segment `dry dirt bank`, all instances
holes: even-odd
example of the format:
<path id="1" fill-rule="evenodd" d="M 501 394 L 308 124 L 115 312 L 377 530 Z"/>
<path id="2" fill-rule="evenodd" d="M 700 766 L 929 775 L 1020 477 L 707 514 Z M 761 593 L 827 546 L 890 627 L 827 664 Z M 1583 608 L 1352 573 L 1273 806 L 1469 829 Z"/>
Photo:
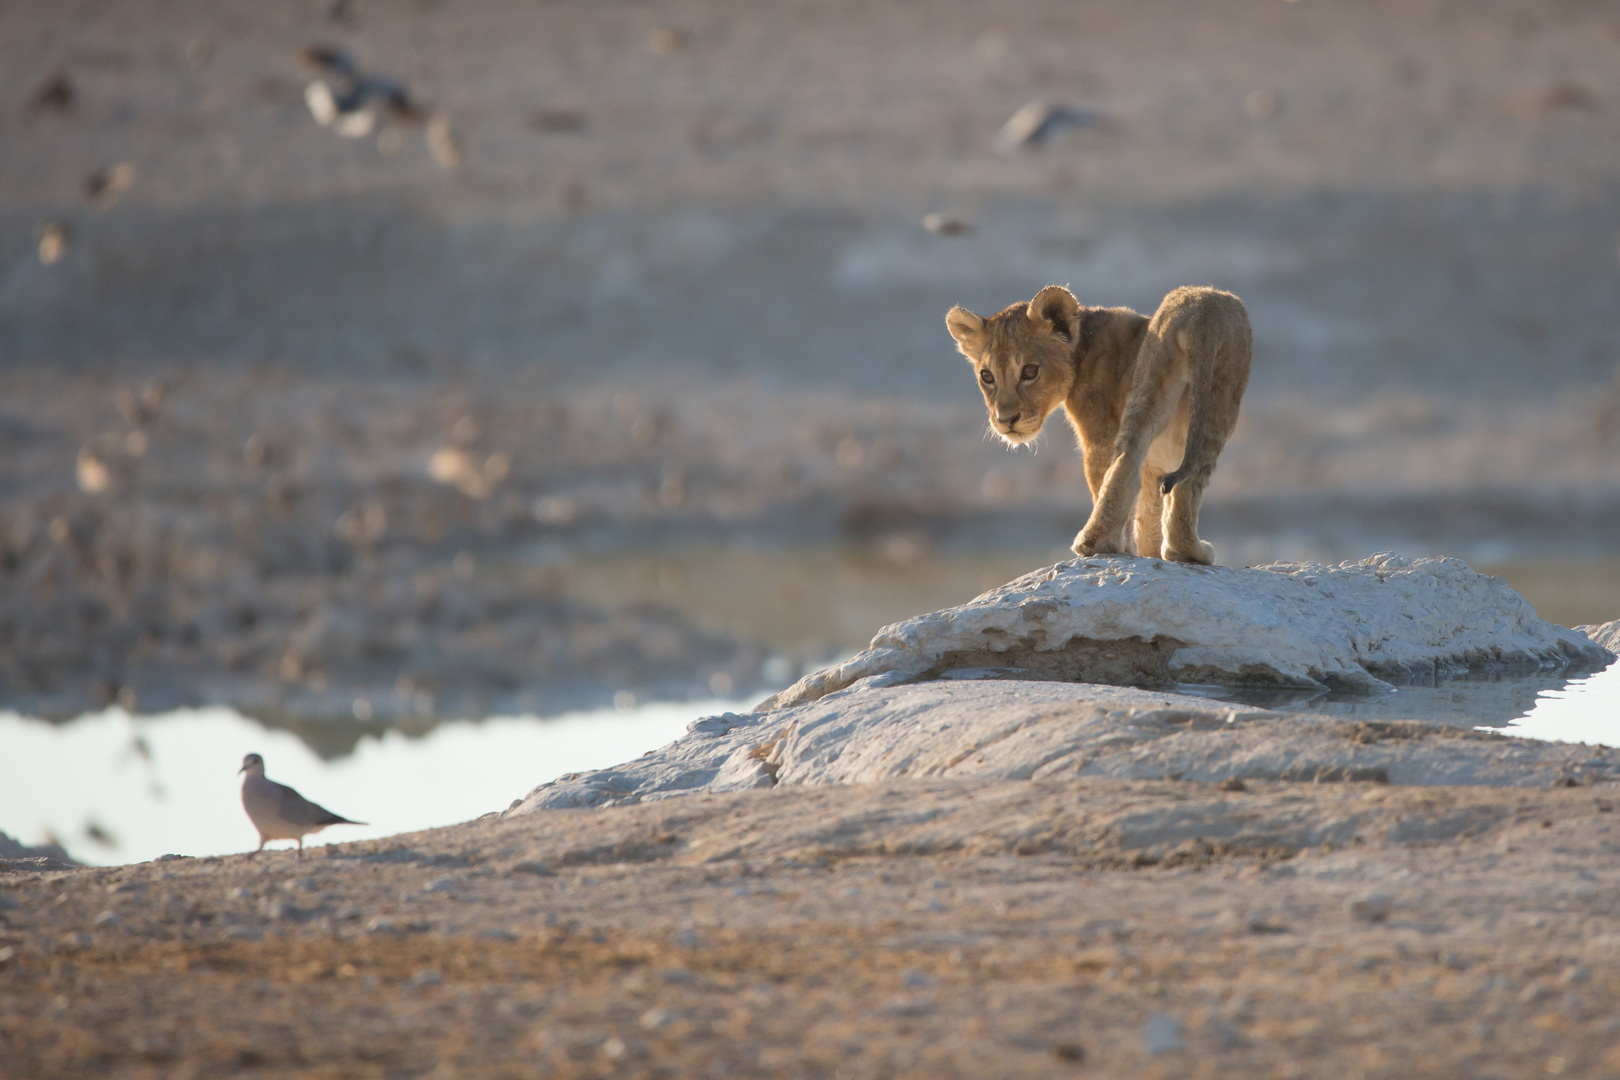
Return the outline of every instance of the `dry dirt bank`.
<path id="1" fill-rule="evenodd" d="M 10 1075 L 651 1076 L 1227 1076 L 1260 1077 L 1607 1076 L 1619 1069 L 1614 790 L 1608 787 L 1537 791 L 1260 782 L 1239 791 L 1189 783 L 919 783 L 696 796 L 603 811 L 559 811 L 326 849 L 323 855 L 185 860 L 69 872 L 0 874 L 0 1039 Z M 1197 840 L 1191 821 L 1234 832 L 1220 845 Z"/>

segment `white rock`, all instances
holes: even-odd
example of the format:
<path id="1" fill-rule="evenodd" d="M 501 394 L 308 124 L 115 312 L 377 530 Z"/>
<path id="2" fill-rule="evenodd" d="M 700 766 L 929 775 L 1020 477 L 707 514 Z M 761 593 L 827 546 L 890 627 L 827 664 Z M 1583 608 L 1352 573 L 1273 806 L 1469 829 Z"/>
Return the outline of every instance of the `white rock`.
<path id="1" fill-rule="evenodd" d="M 1546 784 L 1569 768 L 1591 769 L 1577 748 L 1516 741 L 1506 754 L 1500 742 L 1434 727 L 1435 737 L 1363 740 L 1261 710 L 1124 684 L 1212 683 L 1391 692 L 1387 679 L 1425 682 L 1470 671 L 1536 673 L 1603 666 L 1614 658 L 1589 638 L 1546 622 L 1501 579 L 1481 576 L 1459 561 L 1381 556 L 1335 567 L 1305 564 L 1249 569 L 1189 566 L 1127 556 L 1077 560 L 1027 575 L 961 606 L 889 626 L 853 660 L 808 676 L 749 714 L 706 717 L 689 725 L 688 736 L 622 766 L 569 776 L 534 789 L 512 812 L 631 803 L 695 791 L 726 792 L 788 784 L 837 784 L 915 778 L 1027 779 L 1071 776 L 1218 781 L 1234 778 L 1384 780 L 1395 784 Z M 1523 713 L 1520 684 L 1479 680 L 1458 684 L 1466 727 Z"/>
<path id="2" fill-rule="evenodd" d="M 1400 732 L 1404 737 L 1362 741 L 1355 725 L 1315 722 L 1199 697 L 1113 686 L 1024 680 L 938 681 L 901 685 L 870 679 L 807 704 L 770 713 L 705 718 L 684 738 L 620 766 L 569 776 L 536 788 L 513 814 L 544 809 L 623 805 L 698 791 L 735 791 L 764 785 L 848 784 L 909 778 L 1038 779 L 1093 777 L 1217 782 L 1229 779 L 1378 780 L 1399 784 L 1545 786 L 1574 768 L 1620 779 L 1620 761 L 1593 766 L 1589 747 L 1493 737 L 1439 725 Z M 1186 838 L 1222 839 L 1209 823 L 1188 822 Z M 1331 833 L 1301 843 L 1341 842 Z M 1392 839 L 1417 842 L 1425 836 L 1401 834 Z"/>
<path id="3" fill-rule="evenodd" d="M 1123 556 L 1073 560 L 1026 575 L 958 607 L 906 620 L 878 631 L 868 650 L 841 664 L 807 676 L 759 706 L 761 712 L 801 704 L 874 676 L 906 681 L 940 677 L 955 668 L 1012 668 L 1034 677 L 1134 685 L 1169 685 L 1177 682 L 1280 686 L 1371 692 L 1389 690 L 1388 682 L 1426 681 L 1467 672 L 1536 672 L 1600 668 L 1614 657 L 1586 636 L 1547 622 L 1500 578 L 1481 576 L 1457 559 L 1418 559 L 1384 553 L 1360 562 L 1330 566 L 1308 563 L 1251 568 L 1205 567 Z"/>

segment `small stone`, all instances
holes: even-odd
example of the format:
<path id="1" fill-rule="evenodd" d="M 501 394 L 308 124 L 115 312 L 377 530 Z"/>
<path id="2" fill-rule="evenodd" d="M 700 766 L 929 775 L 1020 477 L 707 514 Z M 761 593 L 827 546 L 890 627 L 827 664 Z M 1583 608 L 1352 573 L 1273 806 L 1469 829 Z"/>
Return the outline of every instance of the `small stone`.
<path id="1" fill-rule="evenodd" d="M 4 894 L 0 894 L 0 911 L 11 910 L 18 910 L 21 906 L 20 902 L 13 897 Z"/>
<path id="2" fill-rule="evenodd" d="M 438 986 L 443 982 L 442 977 L 438 972 L 428 969 L 417 971 L 406 983 L 407 987 L 416 988 Z"/>
<path id="3" fill-rule="evenodd" d="M 934 1003 L 931 998 L 921 997 L 895 997 L 890 1003 L 885 1011 L 890 1015 L 904 1017 L 914 1017 L 926 1015 L 934 1010 Z"/>
<path id="4" fill-rule="evenodd" d="M 1155 1011 L 1150 1016 L 1146 1026 L 1146 1044 L 1149 1055 L 1155 1055 L 1178 1051 L 1184 1047 L 1183 1027 L 1180 1022 L 1167 1013 Z"/>
<path id="5" fill-rule="evenodd" d="M 498 941 L 509 942 L 518 940 L 517 935 L 506 929 L 492 928 L 481 932 L 480 936 L 485 939 Z"/>
<path id="6" fill-rule="evenodd" d="M 902 976 L 902 982 L 906 987 L 915 989 L 935 986 L 935 980 L 924 973 L 913 970 L 908 970 Z"/>
<path id="7" fill-rule="evenodd" d="M 1244 924 L 1249 933 L 1258 934 L 1281 934 L 1289 931 L 1288 925 L 1273 915 L 1263 912 L 1257 912 L 1249 914 Z"/>
<path id="8" fill-rule="evenodd" d="M 1359 921 L 1369 923 L 1381 923 L 1386 921 L 1393 905 L 1393 897 L 1387 894 L 1378 893 L 1368 895 L 1350 902 L 1348 909 L 1351 917 Z"/>
<path id="9" fill-rule="evenodd" d="M 974 230 L 974 226 L 965 220 L 941 213 L 929 213 L 922 220 L 923 227 L 928 231 L 937 235 L 948 236 L 958 236 L 971 234 Z"/>
<path id="10" fill-rule="evenodd" d="M 453 878 L 447 877 L 442 877 L 430 881 L 423 887 L 423 891 L 430 893 L 449 892 L 456 886 L 456 882 Z"/>
<path id="11" fill-rule="evenodd" d="M 1566 986 L 1578 985 L 1587 982 L 1590 978 L 1590 972 L 1582 965 L 1572 965 L 1564 970 L 1560 977 L 1560 982 Z"/>
<path id="12" fill-rule="evenodd" d="M 100 913 L 93 921 L 93 925 L 98 928 L 105 927 L 113 927 L 121 924 L 123 920 L 115 911 L 107 910 Z"/>
<path id="13" fill-rule="evenodd" d="M 366 925 L 366 930 L 371 933 L 388 934 L 397 932 L 395 924 L 390 920 L 380 917 L 373 917 Z"/>
<path id="14" fill-rule="evenodd" d="M 262 941 L 264 935 L 262 931 L 252 927 L 242 926 L 233 926 L 226 929 L 226 936 L 231 939 L 252 942 Z"/>
<path id="15" fill-rule="evenodd" d="M 554 872 L 546 863 L 535 861 L 523 861 L 511 866 L 511 872 L 517 874 L 528 874 L 536 876 L 554 876 Z"/>
<path id="16" fill-rule="evenodd" d="M 700 939 L 693 929 L 685 929 L 678 932 L 674 938 L 674 944 L 679 947 L 686 948 L 696 948 L 700 943 Z"/>
<path id="17" fill-rule="evenodd" d="M 1077 1043 L 1068 1042 L 1055 1045 L 1052 1049 L 1053 1056 L 1060 1061 L 1071 1063 L 1079 1063 L 1085 1061 L 1086 1053 L 1084 1047 Z"/>
<path id="18" fill-rule="evenodd" d="M 617 1036 L 610 1036 L 601 1045 L 601 1053 L 610 1059 L 616 1060 L 625 1056 L 628 1050 L 627 1044 Z"/>
<path id="19" fill-rule="evenodd" d="M 275 900 L 266 902 L 260 907 L 261 915 L 267 920 L 272 922 L 295 921 L 302 921 L 310 912 L 303 908 L 285 901 Z"/>
<path id="20" fill-rule="evenodd" d="M 677 1019 L 677 1014 L 671 1010 L 656 1005 L 642 1014 L 639 1020 L 640 1026 L 649 1030 L 656 1030 L 667 1026 Z"/>
<path id="21" fill-rule="evenodd" d="M 1552 995 L 1554 990 L 1539 981 L 1533 981 L 1525 986 L 1516 997 L 1521 1004 L 1532 1004 Z"/>
<path id="22" fill-rule="evenodd" d="M 1244 792 L 1248 790 L 1246 785 L 1243 779 L 1238 777 L 1230 777 L 1221 781 L 1217 786 L 1219 790 L 1230 792 Z"/>

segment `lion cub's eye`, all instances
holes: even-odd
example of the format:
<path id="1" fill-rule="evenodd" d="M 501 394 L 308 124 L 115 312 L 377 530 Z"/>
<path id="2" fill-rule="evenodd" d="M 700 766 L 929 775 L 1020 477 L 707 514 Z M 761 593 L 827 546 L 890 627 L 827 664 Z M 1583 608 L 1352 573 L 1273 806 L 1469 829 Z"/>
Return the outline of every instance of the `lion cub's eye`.
<path id="1" fill-rule="evenodd" d="M 983 383 L 987 385 L 994 385 L 995 380 L 992 372 L 988 369 L 982 369 L 980 373 L 980 378 Z"/>
<path id="2" fill-rule="evenodd" d="M 1023 368 L 1021 374 L 1022 380 L 1027 381 L 1035 379 L 1038 373 L 1038 365 L 1034 364 L 1026 364 Z"/>

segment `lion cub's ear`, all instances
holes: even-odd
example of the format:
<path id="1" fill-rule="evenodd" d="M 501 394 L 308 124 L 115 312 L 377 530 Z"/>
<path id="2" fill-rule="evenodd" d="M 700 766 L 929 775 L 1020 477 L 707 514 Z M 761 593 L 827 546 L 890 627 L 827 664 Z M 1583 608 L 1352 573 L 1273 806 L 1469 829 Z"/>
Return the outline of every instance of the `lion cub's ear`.
<path id="1" fill-rule="evenodd" d="M 1075 297 L 1064 286 L 1052 285 L 1044 288 L 1030 301 L 1027 310 L 1028 317 L 1035 321 L 1048 323 L 1055 334 L 1063 338 L 1073 347 L 1079 341 L 1079 304 Z"/>
<path id="2" fill-rule="evenodd" d="M 948 331 L 958 344 L 959 350 L 967 355 L 979 345 L 985 323 L 983 318 L 961 306 L 955 306 L 947 313 L 945 321 Z"/>

